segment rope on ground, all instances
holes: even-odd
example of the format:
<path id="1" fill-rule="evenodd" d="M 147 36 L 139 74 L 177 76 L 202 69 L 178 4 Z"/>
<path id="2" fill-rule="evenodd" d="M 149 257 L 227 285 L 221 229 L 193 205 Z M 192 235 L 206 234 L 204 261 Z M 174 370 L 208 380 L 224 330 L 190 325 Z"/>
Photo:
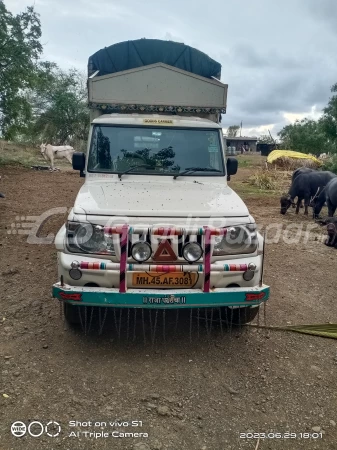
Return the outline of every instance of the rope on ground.
<path id="1" fill-rule="evenodd" d="M 337 339 L 337 324 L 314 324 L 308 325 L 288 326 L 284 327 L 247 324 L 249 326 L 257 328 L 261 328 L 279 331 L 289 331 L 312 335 L 317 336 L 334 339 Z"/>

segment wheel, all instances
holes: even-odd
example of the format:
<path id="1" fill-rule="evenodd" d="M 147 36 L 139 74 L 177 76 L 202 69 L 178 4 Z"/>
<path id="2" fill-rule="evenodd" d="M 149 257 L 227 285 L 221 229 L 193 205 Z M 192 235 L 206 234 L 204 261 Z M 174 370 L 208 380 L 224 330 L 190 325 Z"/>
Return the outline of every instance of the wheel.
<path id="1" fill-rule="evenodd" d="M 232 323 L 235 325 L 243 325 L 249 323 L 254 320 L 258 314 L 261 306 L 253 307 L 248 306 L 248 307 L 235 308 L 231 312 L 230 308 L 228 314 L 228 320 L 232 319 Z"/>
<path id="2" fill-rule="evenodd" d="M 64 316 L 69 325 L 76 325 L 80 324 L 80 318 L 78 308 L 80 308 L 76 305 L 74 305 L 64 302 L 63 306 Z"/>

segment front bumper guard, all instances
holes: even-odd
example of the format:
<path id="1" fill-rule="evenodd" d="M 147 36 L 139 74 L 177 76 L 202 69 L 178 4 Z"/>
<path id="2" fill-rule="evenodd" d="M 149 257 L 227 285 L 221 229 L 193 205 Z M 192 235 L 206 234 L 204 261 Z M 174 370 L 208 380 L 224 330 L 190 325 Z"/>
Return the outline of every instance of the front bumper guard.
<path id="1" fill-rule="evenodd" d="M 221 288 L 211 289 L 209 293 L 198 289 L 167 290 L 158 292 L 142 289 L 129 289 L 124 293 L 120 293 L 119 289 L 111 288 L 87 287 L 76 287 L 59 283 L 53 285 L 52 294 L 53 298 L 72 304 L 82 306 L 96 306 L 101 307 L 165 309 L 223 307 L 239 307 L 258 306 L 268 300 L 269 296 L 269 286 L 263 284 L 261 287 L 243 288 L 236 287 L 230 288 Z"/>

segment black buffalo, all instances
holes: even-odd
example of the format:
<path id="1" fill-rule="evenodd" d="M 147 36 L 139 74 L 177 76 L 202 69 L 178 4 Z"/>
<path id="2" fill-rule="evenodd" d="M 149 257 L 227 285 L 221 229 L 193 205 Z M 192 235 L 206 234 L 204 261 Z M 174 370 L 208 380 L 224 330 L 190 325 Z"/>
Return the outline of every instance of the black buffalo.
<path id="1" fill-rule="evenodd" d="M 305 167 L 301 167 L 295 170 L 294 171 L 292 175 L 292 183 L 294 180 L 299 174 L 306 173 L 314 172 L 316 170 L 309 168 Z M 296 205 L 294 201 L 292 204 L 293 209 Z M 300 206 L 302 209 L 303 205 L 302 202 L 300 202 Z"/>
<path id="2" fill-rule="evenodd" d="M 333 247 L 337 249 L 337 217 L 326 217 L 328 218 L 318 220 L 317 222 L 321 225 L 326 225 L 327 227 L 327 234 L 328 236 L 324 243 L 329 247 Z"/>
<path id="3" fill-rule="evenodd" d="M 305 167 L 301 167 L 295 170 L 294 171 L 292 175 L 292 182 L 299 174 L 304 173 L 308 173 L 313 172 L 316 170 L 309 168 Z"/>
<path id="4" fill-rule="evenodd" d="M 314 209 L 314 217 L 317 218 L 322 209 L 322 208 L 326 201 L 328 208 L 328 216 L 332 218 L 337 208 L 337 178 L 334 178 L 329 181 L 325 187 L 321 189 L 317 196 L 314 198 L 311 204 Z"/>
<path id="5" fill-rule="evenodd" d="M 304 214 L 308 216 L 308 208 L 310 203 L 310 199 L 314 197 L 320 188 L 321 189 L 333 178 L 337 176 L 330 171 L 312 171 L 314 172 L 300 173 L 294 178 L 288 194 L 281 197 L 280 201 L 281 205 L 280 213 L 284 215 L 290 206 L 294 203 L 294 199 L 297 197 L 298 199 L 296 207 L 296 214 L 298 214 L 301 202 L 303 199 L 305 204 L 305 210 Z"/>
<path id="6" fill-rule="evenodd" d="M 325 246 L 326 245 L 330 247 L 333 247 L 337 249 L 337 222 L 333 221 L 331 221 L 327 226 L 327 231 L 328 237 L 325 242 Z M 333 218 L 331 219 L 335 219 L 337 218 Z"/>

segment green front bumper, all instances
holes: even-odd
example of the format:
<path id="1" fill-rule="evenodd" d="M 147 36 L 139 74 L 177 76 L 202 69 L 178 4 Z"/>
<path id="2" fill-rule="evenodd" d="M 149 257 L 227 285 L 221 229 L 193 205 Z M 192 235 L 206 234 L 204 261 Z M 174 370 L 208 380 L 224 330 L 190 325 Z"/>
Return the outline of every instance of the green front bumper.
<path id="1" fill-rule="evenodd" d="M 53 298 L 73 304 L 88 306 L 110 307 L 133 308 L 167 308 L 171 309 L 182 308 L 196 308 L 219 307 L 227 306 L 229 307 L 256 306 L 267 301 L 269 297 L 269 286 L 263 284 L 261 287 L 245 288 L 230 288 L 214 289 L 207 293 L 197 289 L 167 290 L 156 291 L 156 290 L 129 289 L 126 293 L 120 293 L 118 289 L 113 289 L 93 287 L 76 287 L 57 283 L 53 285 L 52 294 Z"/>

